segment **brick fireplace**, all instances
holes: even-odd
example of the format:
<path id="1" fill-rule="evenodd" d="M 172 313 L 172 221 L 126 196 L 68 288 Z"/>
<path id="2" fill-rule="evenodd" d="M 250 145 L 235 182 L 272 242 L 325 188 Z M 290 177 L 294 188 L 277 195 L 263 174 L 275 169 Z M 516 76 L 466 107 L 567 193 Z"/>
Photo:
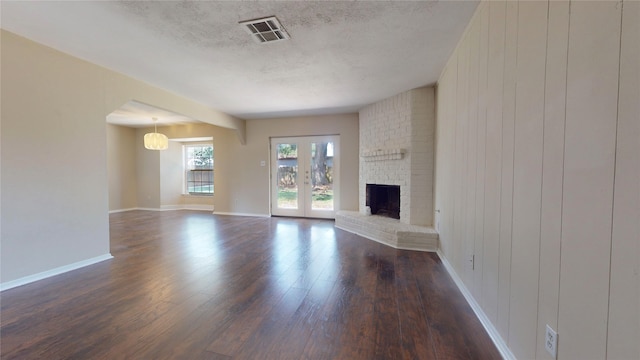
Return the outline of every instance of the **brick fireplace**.
<path id="1" fill-rule="evenodd" d="M 434 157 L 435 105 L 434 88 L 420 88 L 405 92 L 365 107 L 359 112 L 360 143 L 359 188 L 359 212 L 340 211 L 336 217 L 336 226 L 399 248 L 413 248 L 425 250 L 435 250 L 437 246 L 437 233 L 431 228 L 433 221 L 433 179 Z M 399 220 L 371 215 L 367 203 L 367 184 L 393 186 L 399 189 Z M 399 232 L 411 238 L 410 244 L 402 244 L 398 237 Z"/>

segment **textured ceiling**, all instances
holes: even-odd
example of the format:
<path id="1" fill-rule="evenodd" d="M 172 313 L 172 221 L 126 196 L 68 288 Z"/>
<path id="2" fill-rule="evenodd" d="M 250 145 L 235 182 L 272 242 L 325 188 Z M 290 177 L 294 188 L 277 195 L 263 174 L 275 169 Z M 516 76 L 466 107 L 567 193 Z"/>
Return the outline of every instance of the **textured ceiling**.
<path id="1" fill-rule="evenodd" d="M 81 1 L 1 1 L 1 28 L 73 55 L 144 81 L 232 115 L 245 119 L 353 112 L 367 105 L 410 89 L 435 83 L 477 5 L 477 1 L 361 1 L 357 2 L 323 1 L 249 1 Z M 291 40 L 260 44 L 255 42 L 237 22 L 270 15 L 276 15 L 290 35 Z"/>

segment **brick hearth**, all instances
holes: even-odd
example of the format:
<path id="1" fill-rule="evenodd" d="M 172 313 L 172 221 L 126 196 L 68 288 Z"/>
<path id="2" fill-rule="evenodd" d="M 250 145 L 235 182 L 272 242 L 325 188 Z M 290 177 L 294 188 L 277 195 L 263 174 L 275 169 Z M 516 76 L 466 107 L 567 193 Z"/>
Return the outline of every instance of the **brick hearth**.
<path id="1" fill-rule="evenodd" d="M 335 226 L 339 228 L 387 245 L 400 249 L 427 251 L 431 251 L 435 252 L 438 248 L 438 234 L 433 228 L 406 224 L 402 223 L 398 220 L 380 216 L 372 215 L 364 215 L 354 211 L 338 211 L 335 220 Z"/>

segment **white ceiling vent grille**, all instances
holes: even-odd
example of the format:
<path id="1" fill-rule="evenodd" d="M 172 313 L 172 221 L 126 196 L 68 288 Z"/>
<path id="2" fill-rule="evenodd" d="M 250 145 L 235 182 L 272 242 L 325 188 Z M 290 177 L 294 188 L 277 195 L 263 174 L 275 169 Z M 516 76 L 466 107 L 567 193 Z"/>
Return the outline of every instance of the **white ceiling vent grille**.
<path id="1" fill-rule="evenodd" d="M 252 37 L 256 42 L 261 43 L 271 42 L 285 40 L 291 38 L 275 16 L 270 17 L 243 21 L 239 23 Z"/>

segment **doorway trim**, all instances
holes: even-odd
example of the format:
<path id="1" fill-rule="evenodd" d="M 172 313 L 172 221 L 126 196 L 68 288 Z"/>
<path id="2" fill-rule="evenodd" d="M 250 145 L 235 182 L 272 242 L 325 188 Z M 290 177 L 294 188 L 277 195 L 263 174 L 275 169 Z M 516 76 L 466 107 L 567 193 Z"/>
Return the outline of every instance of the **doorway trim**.
<path id="1" fill-rule="evenodd" d="M 270 212 L 272 216 L 281 216 L 335 219 L 335 214 L 340 208 L 340 135 L 312 135 L 310 136 L 274 136 L 269 138 L 270 158 Z M 324 141 L 333 143 L 332 172 L 333 206 L 332 210 L 313 209 L 311 200 L 312 190 L 312 185 L 310 179 L 305 179 L 305 171 L 311 163 L 311 144 Z M 295 181 L 298 188 L 297 208 L 293 209 L 277 208 L 278 196 L 278 190 L 277 181 L 278 171 L 277 144 L 296 144 L 297 148 L 297 165 L 300 178 Z"/>

